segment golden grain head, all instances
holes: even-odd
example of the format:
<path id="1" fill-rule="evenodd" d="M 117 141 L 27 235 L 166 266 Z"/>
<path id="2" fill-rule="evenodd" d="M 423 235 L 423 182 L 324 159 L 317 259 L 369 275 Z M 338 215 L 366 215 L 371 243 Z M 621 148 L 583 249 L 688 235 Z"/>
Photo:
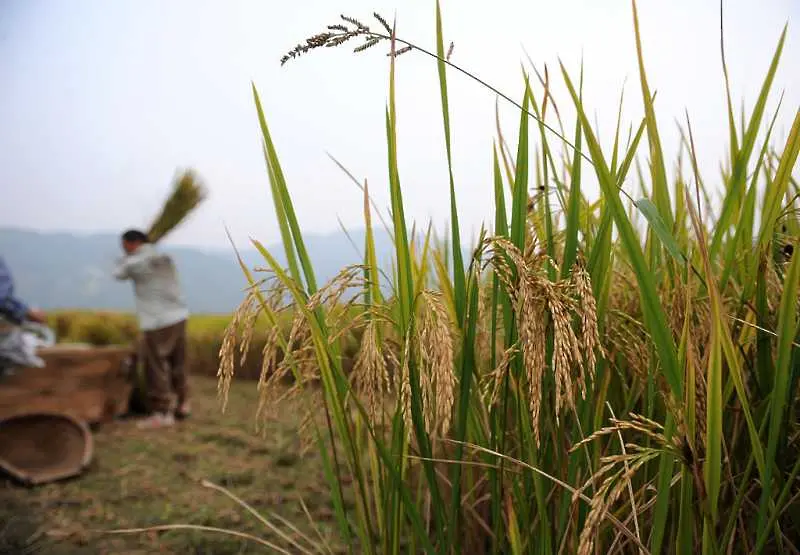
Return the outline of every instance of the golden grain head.
<path id="1" fill-rule="evenodd" d="M 475 348 L 475 355 L 477 360 L 483 362 L 490 360 L 491 340 L 490 342 L 491 328 L 491 319 L 489 307 L 491 303 L 491 295 L 492 291 L 491 287 L 479 285 L 477 309 L 476 335 Z M 482 364 L 479 368 L 483 368 Z"/>
<path id="2" fill-rule="evenodd" d="M 516 309 L 518 324 L 519 341 L 528 385 L 529 402 L 535 441 L 539 443 L 539 423 L 543 390 L 542 386 L 546 363 L 546 324 L 545 301 L 536 291 L 530 279 L 520 280 Z"/>
<path id="3" fill-rule="evenodd" d="M 604 328 L 603 343 L 607 352 L 606 359 L 612 366 L 617 366 L 617 357 L 621 356 L 624 362 L 624 367 L 630 372 L 634 372 L 644 382 L 647 378 L 647 371 L 650 361 L 649 337 L 641 323 L 633 321 L 618 310 L 610 309 L 606 315 L 606 324 Z"/>
<path id="4" fill-rule="evenodd" d="M 262 364 L 259 379 L 257 386 L 258 396 L 258 403 L 256 413 L 256 421 L 260 422 L 269 417 L 274 415 L 275 406 L 272 402 L 276 388 L 272 384 L 279 383 L 282 378 L 281 369 L 277 363 L 279 351 L 278 343 L 279 341 L 279 329 L 276 326 L 268 331 L 262 353 Z"/>
<path id="5" fill-rule="evenodd" d="M 219 354 L 219 358 L 220 362 L 217 374 L 218 378 L 218 396 L 222 403 L 222 411 L 226 410 L 227 406 L 229 389 L 235 372 L 235 355 L 237 342 L 240 336 L 242 322 L 253 310 L 253 299 L 251 295 L 247 296 L 234 313 L 224 332 L 222 344 Z"/>
<path id="6" fill-rule="evenodd" d="M 349 265 L 341 270 L 315 293 L 310 297 L 306 303 L 306 309 L 310 312 L 315 310 L 321 306 L 330 308 L 337 307 L 347 292 L 357 288 L 364 288 L 364 265 Z"/>
<path id="7" fill-rule="evenodd" d="M 193 169 L 187 169 L 174 180 L 171 192 L 158 215 L 148 228 L 147 234 L 151 242 L 156 243 L 160 241 L 188 217 L 205 199 L 208 191 Z"/>
<path id="8" fill-rule="evenodd" d="M 582 365 L 579 345 L 572 326 L 572 318 L 568 308 L 568 302 L 560 288 L 543 280 L 539 285 L 544 292 L 553 329 L 553 347 L 552 370 L 555 381 L 555 416 L 557 422 L 561 411 L 565 405 L 574 408 L 575 402 L 572 375 L 573 364 Z"/>
<path id="9" fill-rule="evenodd" d="M 244 367 L 249 351 L 250 345 L 255 327 L 255 324 L 260 312 L 257 308 L 256 303 L 256 298 L 255 294 L 251 292 L 247 297 L 245 301 L 245 305 L 242 309 L 243 314 L 240 320 L 241 327 L 240 358 L 240 365 Z"/>
<path id="10" fill-rule="evenodd" d="M 580 259 L 570 279 L 552 282 L 547 275 L 548 266 L 558 271 L 558 267 L 534 241 L 530 242 L 523 253 L 506 239 L 494 238 L 490 240 L 490 263 L 500 284 L 511 299 L 516 319 L 520 347 L 528 385 L 529 402 L 535 440 L 539 439 L 538 425 L 543 393 L 542 382 L 547 363 L 545 352 L 549 326 L 552 331 L 553 349 L 551 364 L 555 387 L 555 411 L 556 421 L 565 406 L 574 407 L 577 393 L 585 399 L 587 376 L 593 378 L 597 352 L 602 351 L 597 320 L 597 309 L 590 278 Z M 576 318 L 580 323 L 580 341 L 572 323 Z"/>
<path id="11" fill-rule="evenodd" d="M 452 327 L 441 293 L 430 291 L 423 291 L 421 297 L 423 307 L 417 342 L 420 348 L 420 377 L 425 418 L 428 434 L 445 436 L 449 431 L 454 401 L 456 382 L 454 367 L 454 345 Z"/>
<path id="12" fill-rule="evenodd" d="M 662 425 L 641 415 L 632 412 L 627 420 L 623 419 L 611 418 L 610 421 L 611 425 L 600 429 L 576 444 L 571 449 L 572 453 L 582 446 L 599 438 L 613 434 L 619 434 L 623 432 L 635 432 L 645 436 L 651 440 L 661 449 L 674 450 L 676 453 L 680 451 L 680 445 L 676 436 L 669 440 L 664 434 L 664 429 Z"/>
<path id="13" fill-rule="evenodd" d="M 310 407 L 319 408 L 324 402 L 321 392 L 317 390 L 309 393 L 311 399 L 307 400 L 305 404 L 307 408 L 298 428 L 298 435 L 300 442 L 300 455 L 304 457 L 316 444 L 315 423 L 315 419 L 318 415 L 318 411 Z"/>
<path id="14" fill-rule="evenodd" d="M 404 420 L 406 434 L 408 435 L 412 429 L 411 383 L 410 376 L 411 334 L 408 334 L 404 341 L 403 351 L 400 362 L 400 401 L 401 409 Z"/>
<path id="15" fill-rule="evenodd" d="M 383 355 L 380 343 L 380 320 L 370 320 L 365 327 L 353 369 L 353 378 L 356 391 L 365 400 L 368 413 L 374 423 L 378 416 L 382 412 L 385 396 L 389 391 L 389 378 L 386 359 Z"/>
<path id="16" fill-rule="evenodd" d="M 628 486 L 634 475 L 648 462 L 657 455 L 650 451 L 645 453 L 617 457 L 614 462 L 622 467 L 619 471 L 606 477 L 592 498 L 590 510 L 579 539 L 579 546 L 577 551 L 578 555 L 592 555 L 602 522 L 613 506 Z M 598 478 L 597 473 L 591 480 Z"/>
<path id="17" fill-rule="evenodd" d="M 493 370 L 482 377 L 482 397 L 486 406 L 491 407 L 495 405 L 498 401 L 501 389 L 509 370 L 511 361 L 518 353 L 518 347 L 514 345 L 502 352 L 497 365 Z"/>
<path id="18" fill-rule="evenodd" d="M 434 379 L 433 360 L 435 356 L 432 352 L 438 348 L 431 340 L 430 320 L 424 313 L 414 328 L 416 334 L 414 345 L 416 358 L 423 415 L 426 430 L 428 434 L 432 433 L 435 420 L 435 406 Z"/>
<path id="19" fill-rule="evenodd" d="M 696 404 L 695 409 L 697 417 L 695 421 L 696 427 L 697 437 L 701 445 L 704 445 L 706 441 L 706 429 L 707 423 L 705 418 L 707 403 L 707 391 L 705 374 L 702 372 L 695 372 L 695 392 Z"/>
<path id="20" fill-rule="evenodd" d="M 581 324 L 581 349 L 586 357 L 586 368 L 590 378 L 594 379 L 598 352 L 604 354 L 600 339 L 597 317 L 597 305 L 594 297 L 591 278 L 581 258 L 576 265 L 573 273 L 576 291 L 580 304 L 579 312 Z M 580 379 L 582 393 L 585 399 L 585 381 Z"/>

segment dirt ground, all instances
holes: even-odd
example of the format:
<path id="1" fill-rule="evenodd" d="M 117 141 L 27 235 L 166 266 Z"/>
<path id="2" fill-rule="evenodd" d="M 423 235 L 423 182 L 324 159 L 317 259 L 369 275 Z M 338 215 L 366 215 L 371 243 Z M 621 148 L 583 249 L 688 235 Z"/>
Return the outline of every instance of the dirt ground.
<path id="1" fill-rule="evenodd" d="M 86 474 L 71 481 L 25 489 L 0 479 L 0 554 L 47 553 L 147 554 L 155 553 L 210 554 L 274 552 L 250 541 L 214 533 L 183 530 L 116 535 L 105 533 L 113 529 L 146 527 L 168 524 L 191 524 L 237 530 L 286 546 L 287 542 L 222 493 L 203 487 L 202 479 L 226 487 L 282 529 L 288 530 L 275 515 L 285 518 L 317 542 L 321 536 L 335 546 L 333 514 L 319 454 L 312 450 L 301 456 L 298 433 L 300 408 L 286 406 L 278 422 L 270 422 L 260 433 L 255 427 L 257 395 L 255 382 L 234 382 L 226 414 L 222 414 L 216 396 L 216 379 L 194 377 L 194 415 L 170 430 L 139 431 L 132 420 L 122 420 L 107 424 L 95 432 L 95 460 Z M 302 497 L 313 519 L 313 526 L 297 498 Z"/>

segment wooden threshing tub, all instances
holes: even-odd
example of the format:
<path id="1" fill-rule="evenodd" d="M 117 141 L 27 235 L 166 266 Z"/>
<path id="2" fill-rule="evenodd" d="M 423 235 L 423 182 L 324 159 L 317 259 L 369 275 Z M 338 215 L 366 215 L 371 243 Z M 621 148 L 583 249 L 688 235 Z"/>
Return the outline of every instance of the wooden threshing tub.
<path id="1" fill-rule="evenodd" d="M 45 362 L 45 367 L 17 369 L 15 374 L 0 379 L 0 420 L 20 414 L 45 413 L 56 413 L 67 414 L 88 424 L 95 424 L 110 420 L 127 412 L 132 387 L 131 372 L 127 363 L 133 353 L 131 347 L 88 347 L 66 344 L 40 349 L 37 353 Z"/>
<path id="2" fill-rule="evenodd" d="M 132 349 L 124 347 L 97 348 L 72 345 L 58 345 L 38 350 L 38 354 L 45 362 L 45 367 L 17 369 L 14 374 L 0 379 L 0 469 L 25 485 L 36 485 L 79 475 L 87 468 L 93 457 L 93 439 L 88 425 L 104 422 L 127 412 L 132 386 L 130 362 Z"/>

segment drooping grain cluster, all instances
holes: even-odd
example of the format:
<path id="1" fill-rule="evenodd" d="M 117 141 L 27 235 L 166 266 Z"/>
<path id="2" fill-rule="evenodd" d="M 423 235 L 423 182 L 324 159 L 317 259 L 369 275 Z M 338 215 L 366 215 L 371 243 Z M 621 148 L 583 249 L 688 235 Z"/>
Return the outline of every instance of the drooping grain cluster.
<path id="1" fill-rule="evenodd" d="M 501 394 L 501 388 L 508 373 L 511 362 L 519 353 L 517 345 L 513 345 L 502 352 L 494 369 L 488 372 L 483 376 L 482 387 L 482 397 L 486 406 L 495 406 L 499 399 Z"/>
<path id="2" fill-rule="evenodd" d="M 323 325 L 330 327 L 330 344 L 340 340 L 362 322 L 361 318 L 350 318 L 351 309 L 358 297 L 349 293 L 364 286 L 362 265 L 347 266 L 315 293 L 300 303 L 292 293 L 293 286 L 289 286 L 272 274 L 251 289 L 227 326 L 220 352 L 219 382 L 218 391 L 224 407 L 227 401 L 227 395 L 235 370 L 235 354 L 238 346 L 242 365 L 248 355 L 257 319 L 262 316 L 275 323 L 267 328 L 264 345 L 261 355 L 261 371 L 258 383 L 258 407 L 256 412 L 258 421 L 275 416 L 283 402 L 297 397 L 300 392 L 308 391 L 308 385 L 317 382 L 320 378 L 318 355 L 329 346 L 315 343 L 314 328 Z M 282 324 L 290 313 L 292 317 L 288 332 Z M 367 365 L 371 372 L 379 362 L 370 360 Z M 364 370 L 365 362 L 359 364 L 359 371 Z M 314 407 L 308 407 L 308 413 L 314 413 Z"/>
<path id="3" fill-rule="evenodd" d="M 589 513 L 580 535 L 578 555 L 592 555 L 600 526 L 613 506 L 627 488 L 631 488 L 632 479 L 642 467 L 666 451 L 680 459 L 681 445 L 674 439 L 668 440 L 661 425 L 640 415 L 631 414 L 629 420 L 611 419 L 611 425 L 600 429 L 584 440 L 574 445 L 571 451 L 575 451 L 584 445 L 605 436 L 619 435 L 621 440 L 623 432 L 631 432 L 643 435 L 656 446 L 646 448 L 636 443 L 625 443 L 622 455 L 606 455 L 600 459 L 602 467 L 586 482 L 581 491 L 600 482 L 599 488 L 593 494 Z M 572 498 L 576 502 L 578 491 Z"/>
<path id="4" fill-rule="evenodd" d="M 228 395 L 235 370 L 235 360 L 236 346 L 242 335 L 242 326 L 244 322 L 249 320 L 253 310 L 255 300 L 253 295 L 250 291 L 234 313 L 224 333 L 219 355 L 220 363 L 217 375 L 219 380 L 218 385 L 218 395 L 222 403 L 223 412 L 227 406 Z M 242 346 L 250 340 L 242 341 Z M 252 327 L 249 328 L 252 333 Z"/>
<path id="5" fill-rule="evenodd" d="M 426 290 L 421 292 L 418 298 L 418 308 L 415 323 L 406 337 L 400 358 L 399 401 L 408 434 L 413 428 L 412 411 L 412 384 L 411 367 L 415 369 L 421 395 L 421 407 L 426 432 L 432 436 L 445 436 L 450 428 L 456 383 L 454 364 L 455 347 L 450 317 L 444 305 L 440 293 Z"/>
<path id="6" fill-rule="evenodd" d="M 619 455 L 604 457 L 601 462 L 605 465 L 592 477 L 595 481 L 603 478 L 601 485 L 591 498 L 590 510 L 580 534 L 577 554 L 582 555 L 592 555 L 595 551 L 595 544 L 598 538 L 599 527 L 613 506 L 629 486 L 634 477 L 644 465 L 656 458 L 660 453 L 656 450 L 648 450 L 642 449 L 637 445 L 628 445 L 634 452 L 624 455 Z"/>
<path id="7" fill-rule="evenodd" d="M 390 390 L 390 383 L 386 359 L 381 351 L 379 338 L 381 322 L 373 317 L 365 326 L 353 370 L 353 380 L 356 390 L 366 402 L 366 407 L 370 417 L 373 421 L 377 421 L 378 415 L 382 411 L 386 396 Z"/>
<path id="8" fill-rule="evenodd" d="M 598 353 L 605 354 L 600 339 L 598 324 L 597 304 L 594 295 L 590 276 L 585 266 L 585 262 L 581 257 L 576 263 L 572 273 L 575 290 L 580 303 L 579 312 L 581 326 L 580 330 L 581 350 L 585 356 L 586 371 L 593 380 L 594 372 L 596 366 Z M 580 378 L 580 384 L 583 398 L 585 398 L 585 383 L 582 372 Z"/>
<path id="9" fill-rule="evenodd" d="M 707 299 L 702 297 L 701 292 L 696 290 L 696 287 L 682 286 L 675 287 L 671 294 L 670 325 L 677 342 L 685 341 L 686 361 L 686 378 L 688 382 L 690 372 L 694 376 L 695 414 L 693 443 L 701 449 L 705 442 L 706 412 L 706 383 L 704 370 L 708 363 L 710 335 L 712 324 L 711 310 Z M 679 432 L 684 436 L 689 436 L 688 425 L 685 418 L 685 412 L 678 407 L 673 406 L 672 414 L 676 419 Z M 675 400 L 671 400 L 674 405 L 682 404 Z"/>
<path id="10" fill-rule="evenodd" d="M 555 264 L 544 254 L 530 247 L 524 255 L 508 240 L 495 238 L 489 240 L 490 248 L 489 262 L 512 303 L 517 325 L 518 341 L 528 386 L 529 405 L 535 438 L 539 441 L 539 424 L 543 392 L 543 379 L 547 364 L 546 353 L 548 326 L 553 329 L 553 351 L 550 365 L 554 382 L 554 405 L 556 422 L 565 406 L 574 409 L 577 396 L 585 399 L 587 377 L 592 378 L 600 343 L 595 302 L 590 278 L 581 263 L 577 264 L 568 280 L 551 280 L 548 275 L 548 264 L 557 271 Z M 494 371 L 495 383 L 490 398 L 495 399 L 500 380 L 504 379 L 503 372 Z M 574 329 L 575 319 L 580 323 L 580 340 Z M 504 356 L 500 368 L 507 372 L 509 365 Z"/>
<path id="11" fill-rule="evenodd" d="M 634 372 L 642 383 L 646 383 L 651 355 L 652 343 L 643 320 L 638 295 L 638 289 L 635 279 L 628 268 L 623 269 L 615 269 L 611 279 L 615 284 L 609 292 L 602 333 L 602 342 L 606 350 L 608 363 L 620 373 Z"/>
<path id="12" fill-rule="evenodd" d="M 442 300 L 441 293 L 426 290 L 420 295 L 421 308 L 416 340 L 416 345 L 424 419 L 427 433 L 436 436 L 445 436 L 450 428 L 456 383 L 454 368 L 454 345 L 452 329 L 447 311 Z"/>

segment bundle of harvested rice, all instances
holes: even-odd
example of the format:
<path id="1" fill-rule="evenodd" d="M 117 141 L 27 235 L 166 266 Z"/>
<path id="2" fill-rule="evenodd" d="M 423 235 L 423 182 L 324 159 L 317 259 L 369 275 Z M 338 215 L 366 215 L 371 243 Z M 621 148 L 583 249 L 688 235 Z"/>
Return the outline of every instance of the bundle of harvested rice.
<path id="1" fill-rule="evenodd" d="M 188 169 L 177 176 L 173 183 L 172 191 L 163 206 L 161 211 L 151 225 L 147 233 L 151 242 L 155 244 L 171 232 L 186 219 L 189 214 L 206 198 L 206 189 L 194 170 Z"/>

